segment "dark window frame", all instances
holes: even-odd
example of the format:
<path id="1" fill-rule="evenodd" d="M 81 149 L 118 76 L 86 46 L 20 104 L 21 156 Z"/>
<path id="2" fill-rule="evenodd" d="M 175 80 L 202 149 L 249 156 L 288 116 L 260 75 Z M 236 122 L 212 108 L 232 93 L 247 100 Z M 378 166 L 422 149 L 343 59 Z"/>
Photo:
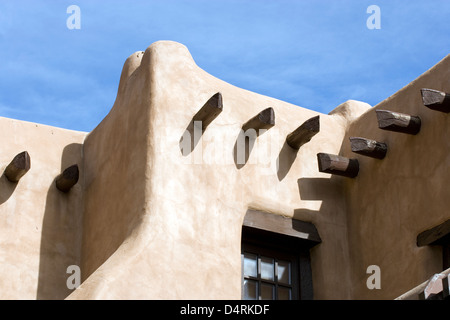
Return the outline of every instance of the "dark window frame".
<path id="1" fill-rule="evenodd" d="M 437 245 L 442 247 L 442 254 L 443 270 L 450 268 L 450 218 L 448 220 L 432 228 L 427 230 L 420 233 L 417 237 L 416 243 L 418 247 L 433 245 Z"/>
<path id="2" fill-rule="evenodd" d="M 255 254 L 258 258 L 263 257 L 273 258 L 275 262 L 280 260 L 287 261 L 291 263 L 291 284 L 289 285 L 281 284 L 275 276 L 273 280 L 262 279 L 261 274 L 258 273 L 257 277 L 247 276 L 246 279 L 257 281 L 259 290 L 257 296 L 261 295 L 262 284 L 271 284 L 275 286 L 275 299 L 278 299 L 278 287 L 283 287 L 291 289 L 292 300 L 298 300 L 300 297 L 300 292 L 305 293 L 308 289 L 301 290 L 301 283 L 304 282 L 299 280 L 300 270 L 300 259 L 298 254 L 289 251 L 277 246 L 273 243 L 270 243 L 270 246 L 264 245 L 256 240 L 253 236 L 251 241 L 242 241 L 242 247 L 241 254 L 248 253 Z M 264 239 L 271 239 L 271 235 L 269 235 L 264 237 Z M 243 281 L 245 275 L 242 273 Z M 309 259 L 305 262 L 309 264 Z M 242 259 L 243 264 L 243 258 Z"/>
<path id="3" fill-rule="evenodd" d="M 243 275 L 244 279 L 252 280 L 258 283 L 258 292 L 257 296 L 261 297 L 262 284 L 264 284 L 273 286 L 274 292 L 274 299 L 278 300 L 279 289 L 282 288 L 290 290 L 291 294 L 291 300 L 298 300 L 299 294 L 299 265 L 298 258 L 296 255 L 285 252 L 275 251 L 268 248 L 260 248 L 262 247 L 247 244 L 243 244 L 242 254 L 247 253 L 257 255 L 258 261 L 263 257 L 267 257 L 273 259 L 274 267 L 280 261 L 290 262 L 289 279 L 291 283 L 284 283 L 279 280 L 277 276 L 277 270 L 274 270 L 275 272 L 273 280 L 263 278 L 259 271 L 256 277 Z M 256 267 L 260 269 L 260 264 Z"/>
<path id="4" fill-rule="evenodd" d="M 292 280 L 296 285 L 292 293 L 292 298 L 302 300 L 313 300 L 312 272 L 311 267 L 310 249 L 321 242 L 320 237 L 315 226 L 311 223 L 284 217 L 256 210 L 248 210 L 243 222 L 241 247 L 242 267 L 241 273 L 242 277 L 241 281 L 242 287 L 242 299 L 244 293 L 243 286 L 244 282 L 243 267 L 243 253 L 251 251 L 254 253 L 271 257 L 290 257 L 294 263 L 295 269 L 293 276 L 298 278 Z"/>
<path id="5" fill-rule="evenodd" d="M 450 243 L 446 243 L 445 245 L 442 245 L 443 257 L 443 270 L 450 268 Z"/>

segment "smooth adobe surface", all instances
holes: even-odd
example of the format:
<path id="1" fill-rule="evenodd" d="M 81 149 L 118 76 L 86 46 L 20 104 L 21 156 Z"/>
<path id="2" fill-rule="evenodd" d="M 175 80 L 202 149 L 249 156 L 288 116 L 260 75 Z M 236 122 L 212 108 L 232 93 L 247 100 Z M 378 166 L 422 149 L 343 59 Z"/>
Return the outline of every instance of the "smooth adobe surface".
<path id="1" fill-rule="evenodd" d="M 4 174 L 0 177 L 0 265 L 0 299 L 63 299 L 72 292 L 66 287 L 67 272 L 68 265 L 79 265 L 81 261 L 81 249 L 83 202 L 82 181 L 73 187 L 70 193 L 63 194 L 55 187 L 55 179 L 66 167 L 75 162 L 82 163 L 82 143 L 87 133 L 66 130 L 12 119 L 0 118 L 0 141 L 2 145 L 2 151 L 0 155 L 0 169 L 2 173 L 15 156 L 26 149 L 32 163 L 29 170 L 16 182 L 10 182 Z"/>
<path id="2" fill-rule="evenodd" d="M 422 232 L 442 223 L 449 218 L 448 209 L 450 205 L 446 183 L 450 177 L 448 168 L 449 152 L 450 117 L 445 113 L 435 111 L 424 106 L 421 95 L 421 88 L 430 88 L 446 92 L 450 91 L 450 55 L 438 64 L 401 90 L 362 115 L 349 126 L 346 139 L 352 136 L 362 136 L 386 143 L 390 150 L 382 161 L 362 156 L 358 157 L 361 169 L 357 179 L 353 181 L 346 181 L 346 196 L 347 202 L 350 261 L 353 277 L 354 297 L 364 299 L 393 299 L 427 280 L 434 274 L 442 271 L 442 249 L 438 246 L 417 247 L 416 237 Z M 376 110 L 385 110 L 419 116 L 422 123 L 420 131 L 417 135 L 412 135 L 378 129 Z M 371 264 L 380 266 L 382 281 L 382 290 L 367 290 L 364 279 L 368 278 L 364 268 Z M 341 155 L 352 156 L 350 144 L 342 144 Z"/>
<path id="3" fill-rule="evenodd" d="M 402 90 L 373 108 L 366 103 L 349 100 L 325 115 L 235 87 L 214 77 L 198 67 L 185 46 L 171 41 L 160 41 L 132 55 L 125 61 L 114 106 L 102 122 L 90 133 L 76 132 L 8 119 L 0 118 L 4 150 L 0 158 L 4 170 L 13 157 L 26 149 L 33 162 L 32 168 L 15 185 L 2 176 L 0 212 L 0 257 L 3 266 L 0 272 L 0 297 L 6 299 L 241 299 L 241 230 L 247 212 L 260 212 L 298 221 L 303 226 L 313 226 L 322 241 L 311 249 L 311 265 L 315 299 L 393 299 L 441 271 L 442 255 L 439 248 L 431 246 L 417 247 L 416 235 L 447 220 L 450 197 L 446 196 L 449 118 L 424 106 L 419 88 L 431 88 L 449 93 L 450 60 L 449 56 Z M 380 130 L 375 110 L 388 110 L 399 113 L 420 116 L 421 131 L 414 135 Z M 359 172 L 355 179 L 319 172 L 317 154 L 329 154 L 359 161 Z M 362 137 L 385 143 L 389 150 L 382 161 L 352 152 L 349 137 Z M 307 121 L 320 115 L 320 130 L 297 150 L 288 145 L 286 137 Z M 247 139 L 241 128 L 263 110 L 269 110 L 269 129 L 255 139 Z M 79 180 L 66 194 L 56 188 L 55 178 L 72 164 L 79 164 Z M 192 127 L 193 118 L 212 97 L 216 97 L 221 111 L 205 117 L 208 129 Z M 366 287 L 367 267 L 377 264 L 381 270 L 381 290 L 371 290 Z M 70 265 L 80 266 L 83 284 L 74 291 L 66 287 L 67 269 Z M 236 156 L 244 147 L 245 157 Z"/>
<path id="4" fill-rule="evenodd" d="M 82 261 L 83 284 L 68 297 L 72 299 L 134 298 L 141 299 L 241 299 L 240 245 L 242 225 L 245 213 L 251 208 L 314 223 L 328 240 L 312 251 L 313 273 L 317 298 L 351 298 L 342 287 L 341 280 L 349 277 L 346 267 L 347 251 L 344 201 L 341 192 L 336 186 L 342 183 L 318 172 L 315 154 L 321 150 L 338 151 L 347 122 L 369 108 L 367 104 L 350 101 L 333 115 L 321 115 L 322 131 L 297 152 L 284 146 L 286 136 L 304 122 L 319 113 L 232 86 L 206 73 L 197 66 L 186 47 L 178 43 L 163 41 L 152 44 L 146 51 L 133 54 L 125 63 L 115 105 L 103 122 L 88 136 L 84 145 L 85 163 L 85 207 Z M 277 123 L 258 138 L 252 147 L 247 163 L 237 166 L 233 153 L 242 125 L 266 108 L 273 108 Z M 205 102 L 217 92 L 223 97 L 223 110 L 202 134 L 195 147 L 184 153 L 189 123 Z M 324 271 L 334 268 L 340 273 L 323 279 Z M 325 192 L 316 189 L 318 183 L 329 186 Z M 329 202 L 322 206 L 322 198 Z"/>

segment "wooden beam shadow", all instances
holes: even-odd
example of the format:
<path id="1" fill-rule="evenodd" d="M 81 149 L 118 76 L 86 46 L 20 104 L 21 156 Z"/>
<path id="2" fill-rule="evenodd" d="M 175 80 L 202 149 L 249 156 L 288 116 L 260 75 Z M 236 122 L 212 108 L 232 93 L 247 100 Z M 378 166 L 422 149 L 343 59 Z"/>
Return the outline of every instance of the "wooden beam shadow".
<path id="1" fill-rule="evenodd" d="M 200 122 L 203 132 L 207 128 L 214 119 L 222 112 L 223 108 L 223 100 L 220 91 L 212 96 L 194 116 L 192 120 L 195 122 Z"/>
<path id="2" fill-rule="evenodd" d="M 300 199 L 306 201 L 325 201 L 334 199 L 335 195 L 335 183 L 331 178 L 317 177 L 304 177 L 298 179 L 297 182 L 299 191 Z"/>
<path id="3" fill-rule="evenodd" d="M 4 203 L 11 197 L 18 185 L 18 183 L 11 183 L 5 175 L 4 173 L 3 173 L 0 178 L 0 205 Z"/>
<path id="4" fill-rule="evenodd" d="M 289 134 L 288 134 L 280 152 L 277 159 L 277 176 L 279 181 L 283 180 L 289 171 L 293 164 L 296 158 L 298 150 L 305 144 L 309 142 L 320 130 L 320 116 L 316 116 L 307 120 L 295 130 Z"/>
<path id="5" fill-rule="evenodd" d="M 290 147 L 287 141 L 285 141 L 279 154 L 277 160 L 277 176 L 279 181 L 283 180 L 289 171 L 293 164 L 297 156 L 297 152 Z"/>
<path id="6" fill-rule="evenodd" d="M 275 116 L 274 112 L 272 108 L 267 108 L 254 117 L 248 121 L 242 126 L 235 143 L 233 149 L 233 156 L 235 165 L 237 169 L 241 169 L 247 163 L 257 138 L 268 130 L 275 125 Z"/>
<path id="7" fill-rule="evenodd" d="M 233 156 L 235 165 L 237 169 L 241 169 L 247 163 L 250 156 L 252 150 L 256 141 L 256 131 L 252 129 L 248 130 L 245 132 L 241 129 L 234 145 L 233 150 Z"/>
<path id="8" fill-rule="evenodd" d="M 252 118 L 248 121 L 242 126 L 242 130 L 245 132 L 250 129 L 255 129 L 253 130 L 257 131 L 257 135 L 266 131 L 275 125 L 275 114 L 273 108 L 270 107 L 265 109 Z"/>
<path id="9" fill-rule="evenodd" d="M 200 140 L 203 134 L 206 129 L 218 115 L 222 112 L 223 108 L 223 99 L 220 91 L 211 97 L 193 117 L 188 125 L 185 130 L 179 141 L 179 147 L 182 155 L 187 156 L 193 151 Z"/>
<path id="10" fill-rule="evenodd" d="M 320 130 L 320 116 L 316 116 L 306 121 L 295 130 L 288 135 L 286 139 L 287 144 L 292 148 L 296 150 L 299 150 L 301 146 L 310 141 Z"/>
<path id="11" fill-rule="evenodd" d="M 313 210 L 305 208 L 296 208 L 298 209 L 294 209 L 293 218 L 298 220 L 311 219 L 311 217 L 316 216 L 321 212 L 317 210 Z"/>

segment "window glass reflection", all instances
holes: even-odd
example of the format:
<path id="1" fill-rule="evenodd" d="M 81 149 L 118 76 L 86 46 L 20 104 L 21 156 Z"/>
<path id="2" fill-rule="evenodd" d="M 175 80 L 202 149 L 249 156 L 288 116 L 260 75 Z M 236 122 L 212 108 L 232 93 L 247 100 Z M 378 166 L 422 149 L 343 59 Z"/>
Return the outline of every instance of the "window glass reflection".
<path id="1" fill-rule="evenodd" d="M 291 284 L 291 266 L 290 262 L 286 261 L 278 261 L 277 264 L 277 272 L 278 280 L 280 283 Z"/>
<path id="2" fill-rule="evenodd" d="M 261 277 L 262 279 L 271 280 L 273 281 L 274 279 L 274 260 L 271 258 L 265 257 L 261 257 L 260 261 L 261 265 Z"/>
<path id="3" fill-rule="evenodd" d="M 290 288 L 286 288 L 279 286 L 278 289 L 278 300 L 291 300 L 292 298 L 292 293 Z"/>
<path id="4" fill-rule="evenodd" d="M 244 253 L 244 275 L 245 277 L 249 276 L 253 277 L 257 277 L 257 256 L 254 254 L 248 253 Z"/>
<path id="5" fill-rule="evenodd" d="M 256 281 L 252 280 L 245 279 L 244 282 L 244 299 L 249 300 L 257 300 L 258 296 L 258 284 Z"/>
<path id="6" fill-rule="evenodd" d="M 275 298 L 275 286 L 271 284 L 262 283 L 261 286 L 261 300 L 274 300 Z"/>

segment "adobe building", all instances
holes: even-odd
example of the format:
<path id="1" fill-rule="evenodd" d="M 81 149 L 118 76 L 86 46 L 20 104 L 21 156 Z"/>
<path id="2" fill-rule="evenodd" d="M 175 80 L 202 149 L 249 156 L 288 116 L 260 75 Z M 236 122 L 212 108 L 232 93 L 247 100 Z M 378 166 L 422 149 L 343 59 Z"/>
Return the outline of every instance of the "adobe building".
<path id="1" fill-rule="evenodd" d="M 0 220 L 0 299 L 231 299 L 254 298 L 287 299 L 408 299 L 445 297 L 448 293 L 450 180 L 450 98 L 450 55 L 395 94 L 373 107 L 363 102 L 347 101 L 326 115 L 235 87 L 210 75 L 197 66 L 186 47 L 175 42 L 161 41 L 129 57 L 124 64 L 116 100 L 110 112 L 92 132 L 79 132 L 0 117 L 1 143 Z M 70 287 L 78 267 L 81 286 Z"/>

